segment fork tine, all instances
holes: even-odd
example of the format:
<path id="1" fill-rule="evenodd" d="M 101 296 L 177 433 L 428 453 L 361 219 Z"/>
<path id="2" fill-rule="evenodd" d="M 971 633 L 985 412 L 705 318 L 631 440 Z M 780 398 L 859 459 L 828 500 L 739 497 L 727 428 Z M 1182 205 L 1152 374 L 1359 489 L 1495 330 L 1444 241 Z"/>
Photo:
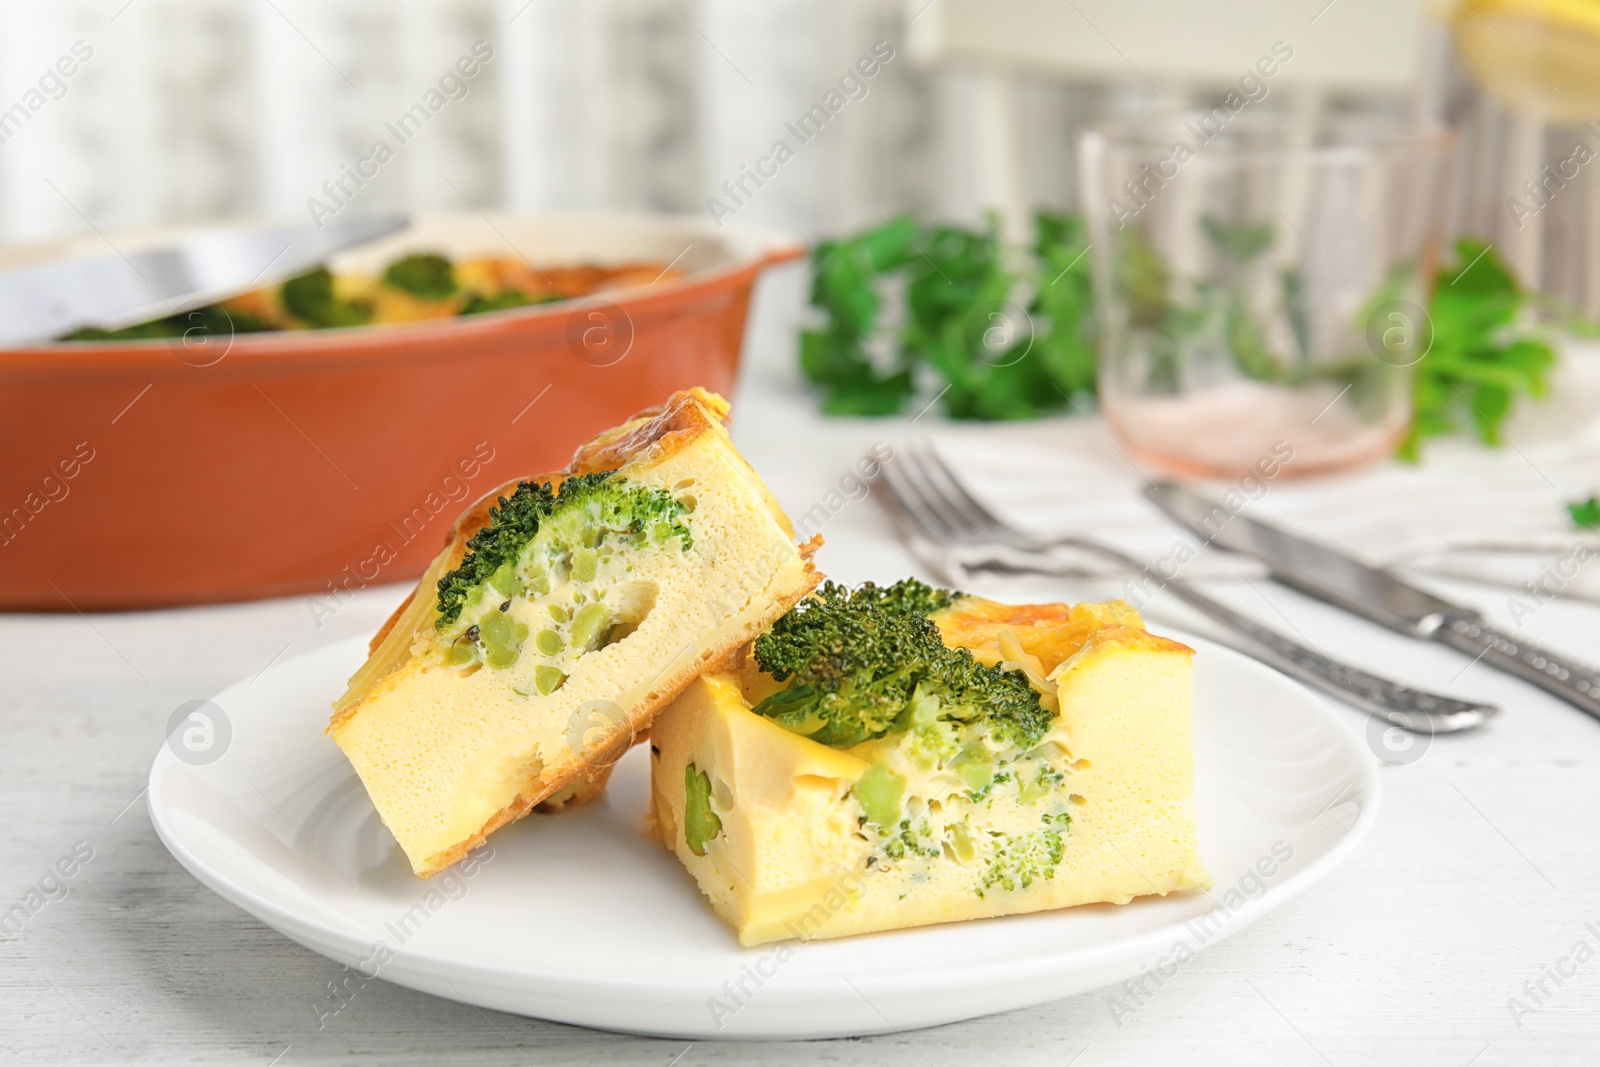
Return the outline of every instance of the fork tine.
<path id="1" fill-rule="evenodd" d="M 917 496 L 923 508 L 937 517 L 940 525 L 948 531 L 945 541 L 968 541 L 981 533 L 958 503 L 953 502 L 926 456 L 933 448 L 925 442 L 912 442 L 904 449 L 900 471 L 904 481 Z"/>
<path id="2" fill-rule="evenodd" d="M 910 483 L 894 460 L 882 464 L 881 470 L 886 486 L 901 515 L 911 523 L 924 538 L 937 544 L 947 544 L 956 538 L 955 531 L 942 522 L 939 514 L 928 507 L 919 488 Z"/>
<path id="3" fill-rule="evenodd" d="M 946 497 L 969 519 L 969 523 L 990 537 L 1015 542 L 1024 538 L 1020 532 L 993 512 L 970 493 L 961 479 L 937 450 L 929 448 L 925 459 L 930 469 L 930 476 L 935 477 L 944 484 Z"/>

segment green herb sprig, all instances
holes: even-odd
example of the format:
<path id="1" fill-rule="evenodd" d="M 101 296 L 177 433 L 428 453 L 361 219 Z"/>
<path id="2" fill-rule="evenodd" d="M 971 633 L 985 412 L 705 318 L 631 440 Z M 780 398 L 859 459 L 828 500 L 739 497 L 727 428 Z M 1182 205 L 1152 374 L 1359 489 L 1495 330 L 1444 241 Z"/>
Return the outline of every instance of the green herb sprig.
<path id="1" fill-rule="evenodd" d="M 1456 262 L 1439 270 L 1429 310 L 1433 333 L 1431 348 L 1419 363 L 1414 384 L 1414 417 L 1411 430 L 1397 451 L 1402 460 L 1418 461 L 1425 440 L 1472 427 L 1483 442 L 1495 447 L 1504 443 L 1503 426 L 1518 397 L 1543 398 L 1549 390 L 1549 375 L 1558 358 L 1546 334 L 1531 322 L 1527 312 L 1539 300 L 1521 288 L 1490 247 L 1473 239 L 1461 239 L 1455 248 Z M 1581 326 L 1575 316 L 1566 325 Z"/>
<path id="2" fill-rule="evenodd" d="M 919 393 L 936 391 L 947 416 L 958 419 L 1022 419 L 1058 412 L 1095 388 L 1094 324 L 1085 227 L 1081 215 L 1044 213 L 1036 218 L 1036 237 L 1025 265 L 1008 264 L 993 219 L 985 230 L 923 225 L 904 215 L 852 237 L 823 242 L 814 249 L 811 301 L 822 322 L 800 336 L 800 366 L 806 378 L 820 388 L 823 411 L 836 415 L 900 414 Z M 1396 452 L 1401 459 L 1418 462 L 1427 439 L 1471 429 L 1491 447 L 1504 443 L 1503 426 L 1519 399 L 1546 397 L 1556 357 L 1548 326 L 1594 336 L 1598 329 L 1560 301 L 1524 290 L 1488 245 L 1466 237 L 1456 244 L 1455 261 L 1437 272 L 1429 307 L 1433 343 L 1415 370 L 1413 425 Z M 1167 297 L 1170 270 L 1155 250 L 1138 243 L 1123 250 L 1116 284 L 1129 302 L 1134 326 L 1152 331 L 1157 367 L 1176 360 L 1178 337 L 1203 326 L 1207 311 L 1177 307 Z M 1307 374 L 1308 327 L 1303 278 L 1291 270 L 1283 275 L 1283 295 L 1300 352 L 1282 363 L 1261 347 L 1260 335 L 1233 294 L 1218 291 L 1227 312 L 1227 339 L 1244 374 L 1263 380 L 1298 380 Z M 1271 227 L 1231 225 L 1209 217 L 1201 223 L 1208 239 L 1243 264 L 1270 243 Z M 1026 293 L 1029 322 L 1010 345 L 995 351 L 985 332 L 990 319 L 1014 293 Z M 883 338 L 879 319 L 891 299 L 903 306 L 903 325 Z M 1392 296 L 1388 285 L 1373 298 Z"/>
<path id="3" fill-rule="evenodd" d="M 1043 213 L 1037 219 L 1037 238 L 1022 272 L 1006 263 L 994 222 L 981 232 L 953 226 L 923 226 L 904 216 L 852 237 L 818 244 L 812 255 L 814 277 L 810 303 L 822 313 L 822 324 L 800 335 L 800 366 L 807 378 L 821 389 L 823 411 L 837 415 L 886 415 L 901 412 L 927 378 L 943 382 L 940 400 L 949 417 L 961 419 L 1022 419 L 1064 409 L 1074 395 L 1093 390 L 1094 370 L 1086 238 L 1080 217 Z M 887 296 L 896 294 L 903 291 L 904 322 L 878 359 L 870 353 Z M 1011 337 L 996 345 L 994 328 L 1003 320 Z M 1013 297 L 1028 292 L 1025 323 Z"/>

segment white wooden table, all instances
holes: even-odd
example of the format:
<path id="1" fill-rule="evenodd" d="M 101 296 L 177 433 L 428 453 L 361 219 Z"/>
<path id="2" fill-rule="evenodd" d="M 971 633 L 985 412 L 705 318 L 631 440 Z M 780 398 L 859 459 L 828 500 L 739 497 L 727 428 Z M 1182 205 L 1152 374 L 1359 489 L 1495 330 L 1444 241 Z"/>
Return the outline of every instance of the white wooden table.
<path id="1" fill-rule="evenodd" d="M 1268 583 L 1212 585 L 1215 592 L 1274 626 L 1283 624 L 1257 587 L 1318 647 L 1417 684 L 1488 697 L 1506 707 L 1502 719 L 1475 735 L 1437 738 L 1415 763 L 1383 767 L 1385 797 L 1376 830 L 1352 861 L 1321 884 L 1226 942 L 1207 948 L 1130 1018 L 1113 1016 L 1109 991 L 990 1018 L 896 1036 L 812 1044 L 693 1044 L 622 1037 L 474 1009 L 376 981 L 319 1030 L 318 1009 L 339 966 L 293 944 L 203 888 L 168 855 L 151 828 L 141 790 L 173 709 L 333 640 L 372 632 L 404 592 L 396 585 L 366 591 L 318 627 L 305 599 L 145 613 L 0 617 L 0 794 L 6 815 L 0 912 L 44 886 L 43 903 L 0 948 L 0 1063 L 268 1063 L 722 1064 L 812 1062 L 883 1065 L 1190 1063 L 1331 1064 L 1594 1064 L 1600 1055 L 1600 722 L 1451 652 L 1384 633 Z M 906 423 L 822 422 L 787 365 L 798 279 L 792 271 L 767 286 L 737 411 L 736 437 L 788 510 L 799 515 L 825 496 L 870 441 L 906 432 Z M 894 578 L 915 569 L 870 498 L 842 506 L 825 527 L 824 569 L 844 580 Z M 1581 657 L 1600 658 L 1600 608 L 1556 601 L 1522 623 L 1532 638 Z M 1505 589 L 1433 583 L 1508 624 Z M 1352 730 L 1365 732 L 1365 717 L 1341 708 Z M 943 432 L 931 413 L 915 431 Z"/>

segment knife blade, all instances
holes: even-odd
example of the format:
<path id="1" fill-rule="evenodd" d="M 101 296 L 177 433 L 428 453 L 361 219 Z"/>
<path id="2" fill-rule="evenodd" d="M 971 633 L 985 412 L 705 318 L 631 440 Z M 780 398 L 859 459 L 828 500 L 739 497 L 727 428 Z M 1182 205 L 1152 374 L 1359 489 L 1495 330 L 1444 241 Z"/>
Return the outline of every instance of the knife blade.
<path id="1" fill-rule="evenodd" d="M 323 262 L 329 255 L 405 228 L 409 219 L 396 213 L 354 213 L 326 221 L 320 226 L 252 226 L 199 231 L 163 245 L 31 263 L 0 271 L 0 345 L 13 346 L 48 341 L 83 327 L 120 328 L 182 312 L 296 275 Z"/>
<path id="2" fill-rule="evenodd" d="M 1241 514 L 1178 483 L 1162 481 L 1147 485 L 1145 496 L 1207 543 L 1262 560 L 1275 580 L 1398 632 L 1447 644 L 1493 667 L 1521 677 L 1600 719 L 1600 670 L 1488 626 L 1479 613 L 1418 588 L 1385 569 L 1369 566 L 1338 550 Z"/>

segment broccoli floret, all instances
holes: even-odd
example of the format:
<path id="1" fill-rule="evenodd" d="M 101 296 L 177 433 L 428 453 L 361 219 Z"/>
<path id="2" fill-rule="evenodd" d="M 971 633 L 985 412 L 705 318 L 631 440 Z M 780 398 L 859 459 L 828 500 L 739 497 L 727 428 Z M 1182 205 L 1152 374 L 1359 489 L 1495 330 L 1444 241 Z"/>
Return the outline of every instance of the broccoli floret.
<path id="1" fill-rule="evenodd" d="M 888 610 L 904 613 L 931 615 L 947 607 L 956 599 L 961 596 L 959 592 L 930 586 L 916 579 L 906 578 L 886 588 L 880 588 L 868 583 L 858 591 L 877 595 L 879 606 Z"/>
<path id="2" fill-rule="evenodd" d="M 454 294 L 458 288 L 451 260 L 434 253 L 418 253 L 405 256 L 389 264 L 382 276 L 383 284 L 426 300 L 444 300 Z"/>
<path id="3" fill-rule="evenodd" d="M 74 341 L 108 341 L 182 337 L 195 345 L 204 340 L 220 341 L 235 334 L 261 332 L 273 329 L 268 323 L 236 311 L 228 311 L 214 304 L 132 326 L 115 329 L 84 327 L 73 331 L 64 339 Z"/>
<path id="4" fill-rule="evenodd" d="M 438 581 L 437 626 L 441 630 L 457 621 L 463 609 L 507 563 L 515 565 L 521 553 L 543 527 L 560 526 L 571 548 L 593 548 L 600 539 L 620 536 L 661 545 L 674 537 L 685 550 L 693 541 L 683 520 L 686 506 L 664 490 L 632 485 L 615 477 L 614 470 L 567 478 L 556 492 L 549 483 L 521 482 L 510 498 L 502 497 L 490 512 L 490 522 L 467 542 L 467 553 L 459 566 Z"/>
<path id="5" fill-rule="evenodd" d="M 1065 774 L 1047 761 L 1041 761 L 1036 772 L 1031 779 L 1019 776 L 1018 783 L 1020 800 L 1031 803 L 1058 789 L 1065 780 Z"/>
<path id="6" fill-rule="evenodd" d="M 883 846 L 884 855 L 892 860 L 902 860 L 908 853 L 927 859 L 936 859 L 942 855 L 942 848 L 932 840 L 930 825 L 925 818 L 914 824 L 909 820 L 902 820 Z"/>
<path id="7" fill-rule="evenodd" d="M 489 296 L 474 293 L 468 297 L 459 314 L 465 316 L 510 309 L 531 305 L 555 302 L 563 299 L 559 293 L 547 293 L 533 296 L 517 289 L 507 289 Z"/>
<path id="8" fill-rule="evenodd" d="M 1042 816 L 1044 828 L 1034 832 L 1006 837 L 991 858 L 976 892 L 980 898 L 990 889 L 996 886 L 1008 891 L 1029 887 L 1034 881 L 1053 879 L 1066 850 L 1063 836 L 1070 822 L 1070 814 L 1063 814 Z"/>
<path id="9" fill-rule="evenodd" d="M 963 795 L 969 803 L 976 804 L 990 802 L 995 788 L 1011 781 L 1013 777 L 1010 771 L 1000 771 L 980 780 L 980 776 L 967 774 L 967 764 L 960 768 L 972 788 Z"/>
<path id="10" fill-rule="evenodd" d="M 284 282 L 280 294 L 284 309 L 292 316 L 310 327 L 321 328 L 365 325 L 371 318 L 370 308 L 361 303 L 339 299 L 335 296 L 332 275 L 325 267 L 319 267 Z"/>
<path id="11" fill-rule="evenodd" d="M 883 589 L 869 583 L 853 591 L 830 581 L 783 617 L 754 643 L 756 665 L 779 681 L 792 684 L 764 700 L 755 711 L 802 735 L 833 747 L 846 748 L 911 725 L 912 701 L 937 701 L 937 717 L 972 727 L 985 727 L 996 743 L 1025 751 L 1043 738 L 1052 718 L 1022 672 L 979 664 L 968 650 L 948 647 L 923 609 L 953 596 L 910 581 Z"/>
<path id="12" fill-rule="evenodd" d="M 937 697 L 929 695 L 920 685 L 913 693 L 910 707 L 908 733 L 911 754 L 925 767 L 942 766 L 958 754 L 963 739 L 955 724 L 940 716 L 941 705 Z"/>

